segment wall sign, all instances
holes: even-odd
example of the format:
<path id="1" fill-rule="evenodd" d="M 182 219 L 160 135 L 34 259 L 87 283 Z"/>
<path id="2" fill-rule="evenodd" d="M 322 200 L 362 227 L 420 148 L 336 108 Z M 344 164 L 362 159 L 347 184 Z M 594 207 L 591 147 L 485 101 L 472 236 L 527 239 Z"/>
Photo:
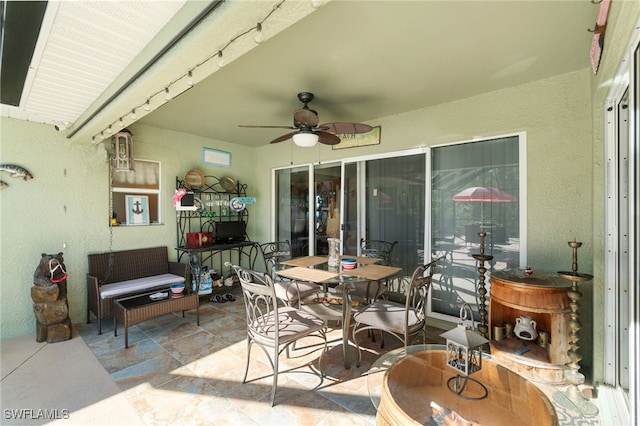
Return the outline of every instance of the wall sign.
<path id="1" fill-rule="evenodd" d="M 203 147 L 202 150 L 202 163 L 204 164 L 227 168 L 231 168 L 231 153 L 224 151 Z"/>
<path id="2" fill-rule="evenodd" d="M 148 196 L 138 195 L 125 195 L 127 209 L 126 214 L 126 225 L 149 225 L 149 205 Z"/>
<path id="3" fill-rule="evenodd" d="M 256 198 L 254 197 L 236 197 L 237 201 L 244 204 L 255 204 L 256 202 Z"/>
<path id="4" fill-rule="evenodd" d="M 378 126 L 373 128 L 370 132 L 358 134 L 337 134 L 338 137 L 340 137 L 341 141 L 338 145 L 332 145 L 333 150 L 355 147 L 363 146 L 380 144 L 381 127 Z"/>

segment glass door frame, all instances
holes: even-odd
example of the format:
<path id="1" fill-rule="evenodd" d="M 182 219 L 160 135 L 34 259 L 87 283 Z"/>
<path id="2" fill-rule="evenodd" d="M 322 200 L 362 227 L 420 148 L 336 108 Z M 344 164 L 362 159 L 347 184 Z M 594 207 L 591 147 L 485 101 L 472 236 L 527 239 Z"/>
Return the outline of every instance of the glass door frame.
<path id="1" fill-rule="evenodd" d="M 356 163 L 358 180 L 357 187 L 358 194 L 357 231 L 357 241 L 366 233 L 366 225 L 363 220 L 366 212 L 365 193 L 365 169 L 362 165 L 367 161 L 423 154 L 428 158 L 430 150 L 429 146 L 404 150 L 344 158 L 333 161 L 318 162 L 272 168 L 271 173 L 271 205 L 272 218 L 269 231 L 272 239 L 277 236 L 277 220 L 276 216 L 278 199 L 275 197 L 278 193 L 276 183 L 277 173 L 282 170 L 297 169 L 301 170 L 306 167 L 308 172 L 308 188 L 314 188 L 314 171 L 317 166 L 336 165 L 341 167 L 340 215 L 339 238 L 344 241 L 345 197 L 345 170 L 348 164 Z M 315 232 L 310 225 L 308 232 L 309 242 L 309 247 L 315 247 Z M 428 209 L 425 209 L 425 217 L 421 218 L 425 221 L 425 245 L 431 245 L 426 237 L 428 222 Z M 310 206 L 314 204 L 314 192 L 308 191 L 308 202 Z M 308 213 L 307 221 L 311 224 L 311 208 Z M 424 246 L 425 253 L 432 248 Z M 310 248 L 308 254 L 316 254 Z M 426 197 L 430 197 L 429 190 Z"/>
<path id="2" fill-rule="evenodd" d="M 333 164 L 341 166 L 340 214 L 340 239 L 344 242 L 344 234 L 346 203 L 345 196 L 345 170 L 348 165 L 356 164 L 357 186 L 357 242 L 366 234 L 366 224 L 363 220 L 366 216 L 366 181 L 365 166 L 367 161 L 424 154 L 425 169 L 425 199 L 424 217 L 420 218 L 424 221 L 423 248 L 425 255 L 432 253 L 431 198 L 431 179 L 432 171 L 431 162 L 433 149 L 444 146 L 486 141 L 510 137 L 518 137 L 519 145 L 519 212 L 520 254 L 519 259 L 520 267 L 524 268 L 527 263 L 527 190 L 526 132 L 515 132 L 502 135 L 493 135 L 479 138 L 404 150 L 350 157 L 325 163 L 320 162 L 274 168 L 272 172 L 272 207 L 271 236 L 277 235 L 276 222 L 277 201 L 276 174 L 279 170 L 296 169 L 301 170 L 307 166 L 309 180 L 308 189 L 315 188 L 314 175 L 315 168 L 320 165 Z M 431 298 L 429 298 L 428 314 L 431 318 L 456 323 L 457 317 L 436 313 L 431 310 Z M 315 233 L 313 227 L 309 225 L 309 254 L 314 254 L 315 246 Z M 314 202 L 314 191 L 309 190 L 308 201 L 311 207 Z M 311 209 L 309 209 L 307 221 L 312 222 Z"/>
<path id="3" fill-rule="evenodd" d="M 623 400 L 630 417 L 631 424 L 637 424 L 640 418 L 640 408 L 637 400 L 640 393 L 640 326 L 640 290 L 637 285 L 640 274 L 640 269 L 633 259 L 637 259 L 640 252 L 640 186 L 637 182 L 640 170 L 640 32 L 636 31 L 630 40 L 626 53 L 603 105 L 606 168 L 605 183 L 605 244 L 604 277 L 606 285 L 604 296 L 604 314 L 605 328 L 603 344 L 604 360 L 603 380 L 613 391 L 618 411 L 623 405 L 616 401 Z M 624 106 L 625 92 L 628 96 Z"/>
<path id="4" fill-rule="evenodd" d="M 276 241 L 278 234 L 278 222 L 277 218 L 278 206 L 278 197 L 274 196 L 278 194 L 277 179 L 278 172 L 285 170 L 295 170 L 302 172 L 306 167 L 307 175 L 307 204 L 309 207 L 307 213 L 307 230 L 308 246 L 306 255 L 316 255 L 316 249 L 315 214 L 315 170 L 321 167 L 340 167 L 341 172 L 340 184 L 342 189 L 344 182 L 344 165 L 342 161 L 338 160 L 336 161 L 311 163 L 274 168 L 271 172 L 271 203 L 272 218 L 269 232 L 271 236 L 269 240 Z M 339 221 L 339 238 L 342 239 L 343 208 L 341 207 Z M 344 206 L 343 192 L 341 189 L 339 205 Z"/>
<path id="5" fill-rule="evenodd" d="M 364 219 L 367 215 L 366 190 L 366 162 L 376 160 L 382 160 L 390 158 L 395 158 L 425 154 L 425 158 L 429 157 L 430 147 L 424 147 L 391 152 L 353 157 L 343 159 L 342 179 L 345 180 L 347 165 L 356 164 L 357 186 L 357 242 L 366 236 L 367 224 Z M 430 198 L 430 191 L 425 187 L 426 194 L 425 215 L 422 219 L 425 224 L 425 233 L 424 237 L 425 245 L 422 250 L 426 253 L 431 251 L 430 243 L 426 237 L 429 225 L 428 221 L 429 213 L 428 209 Z M 341 229 L 344 230 L 344 215 L 341 219 Z M 361 254 L 359 244 L 357 255 Z M 343 180 L 342 186 L 344 189 L 345 185 Z M 341 214 L 345 213 L 343 208 Z M 345 206 L 343 199 L 342 206 Z M 344 235 L 341 232 L 341 239 Z M 344 190 L 342 195 L 344 196 Z"/>
<path id="6" fill-rule="evenodd" d="M 499 135 L 478 137 L 471 140 L 464 140 L 430 146 L 427 155 L 426 173 L 428 174 L 430 183 L 432 176 L 432 158 L 434 150 L 441 147 L 460 145 L 472 143 L 480 143 L 493 140 L 514 137 L 518 137 L 518 159 L 519 193 L 518 201 L 519 205 L 519 256 L 518 260 L 520 268 L 524 269 L 527 264 L 527 243 L 528 239 L 527 228 L 527 201 L 528 197 L 527 192 L 527 136 L 526 132 L 516 132 Z M 426 202 L 428 207 L 426 210 L 425 236 L 426 253 L 432 253 L 432 228 L 431 217 L 432 197 L 431 184 L 426 189 Z M 432 307 L 432 298 L 430 294 L 427 306 L 427 314 L 430 318 L 450 322 L 457 322 L 459 318 L 434 311 Z M 491 268 L 489 268 L 487 279 L 487 287 L 488 293 L 485 307 L 488 309 L 488 303 L 490 295 L 490 279 Z"/>

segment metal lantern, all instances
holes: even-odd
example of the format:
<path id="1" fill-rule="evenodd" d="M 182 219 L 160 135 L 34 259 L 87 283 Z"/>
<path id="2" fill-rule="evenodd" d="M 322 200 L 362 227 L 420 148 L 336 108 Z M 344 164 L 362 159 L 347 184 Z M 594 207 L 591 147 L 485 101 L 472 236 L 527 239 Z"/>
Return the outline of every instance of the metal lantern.
<path id="1" fill-rule="evenodd" d="M 131 132 L 127 129 L 124 129 L 114 134 L 111 138 L 112 156 L 111 161 L 113 171 L 133 171 L 134 169 L 133 153 L 132 148 L 133 140 Z"/>
<path id="2" fill-rule="evenodd" d="M 468 377 L 482 368 L 482 346 L 489 341 L 477 332 L 472 329 L 473 319 L 471 308 L 468 304 L 464 304 L 461 308 L 460 313 L 460 323 L 453 329 L 440 335 L 446 339 L 446 364 L 457 372 L 457 375 L 449 379 L 448 386 L 451 391 L 461 396 L 467 385 L 470 380 L 480 385 L 483 390 L 481 397 L 464 397 L 468 399 L 481 399 L 487 396 L 487 390 L 481 383 L 474 379 Z"/>

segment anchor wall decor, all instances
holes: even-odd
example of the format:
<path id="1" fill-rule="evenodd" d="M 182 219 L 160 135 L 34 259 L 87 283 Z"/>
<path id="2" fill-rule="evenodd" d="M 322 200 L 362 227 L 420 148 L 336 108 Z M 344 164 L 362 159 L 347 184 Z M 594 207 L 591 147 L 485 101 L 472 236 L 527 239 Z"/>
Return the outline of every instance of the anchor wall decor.
<path id="1" fill-rule="evenodd" d="M 126 225 L 150 225 L 149 210 L 149 203 L 148 196 L 144 195 L 126 195 L 125 198 L 127 208 L 126 213 Z"/>

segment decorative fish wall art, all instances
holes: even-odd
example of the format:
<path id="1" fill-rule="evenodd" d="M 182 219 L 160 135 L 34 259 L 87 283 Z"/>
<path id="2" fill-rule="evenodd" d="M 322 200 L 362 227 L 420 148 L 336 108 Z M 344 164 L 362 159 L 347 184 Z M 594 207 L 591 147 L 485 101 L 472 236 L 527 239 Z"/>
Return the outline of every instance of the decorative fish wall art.
<path id="1" fill-rule="evenodd" d="M 16 165 L 10 164 L 0 164 L 0 171 L 9 172 L 11 177 L 16 178 L 23 178 L 23 180 L 28 180 L 33 179 L 33 175 L 29 171 L 22 167 Z M 0 189 L 6 189 L 9 185 L 4 181 L 0 181 Z"/>

